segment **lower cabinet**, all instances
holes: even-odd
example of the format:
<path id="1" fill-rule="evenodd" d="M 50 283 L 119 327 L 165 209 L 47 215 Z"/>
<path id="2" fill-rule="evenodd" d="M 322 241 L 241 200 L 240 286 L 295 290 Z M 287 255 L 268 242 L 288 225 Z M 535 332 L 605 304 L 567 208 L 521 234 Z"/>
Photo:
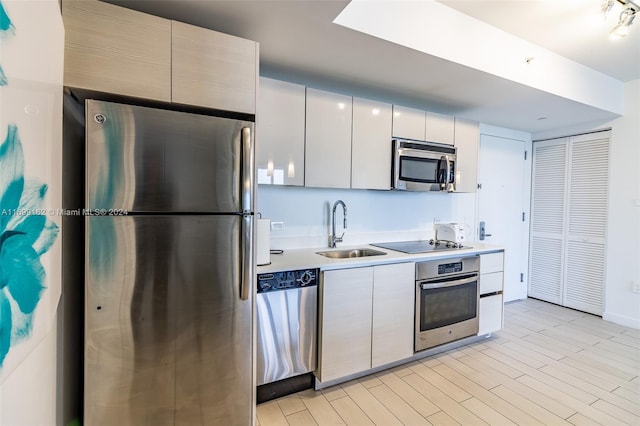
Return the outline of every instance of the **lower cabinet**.
<path id="1" fill-rule="evenodd" d="M 319 355 L 318 359 L 319 369 L 318 377 L 322 381 L 327 381 L 352 374 L 370 368 L 371 344 L 371 331 L 372 317 L 371 312 L 373 296 L 373 267 L 327 271 L 323 272 L 323 279 L 321 284 L 319 318 Z"/>
<path id="2" fill-rule="evenodd" d="M 415 263 L 402 263 L 374 267 L 372 333 L 371 368 L 376 367 L 412 356 L 414 352 L 414 321 L 415 299 Z"/>
<path id="3" fill-rule="evenodd" d="M 413 263 L 396 264 L 328 271 L 324 271 L 320 289 L 318 368 L 316 374 L 319 380 L 326 382 L 355 374 L 385 364 L 411 356 L 413 352 L 414 273 L 415 267 Z"/>
<path id="4" fill-rule="evenodd" d="M 484 335 L 502 329 L 503 321 L 503 252 L 485 254 L 480 256 L 480 288 L 479 311 L 479 330 L 478 335 Z"/>
<path id="5" fill-rule="evenodd" d="M 479 330 L 478 335 L 488 334 L 489 333 L 500 330 L 502 326 L 503 296 L 502 293 L 483 297 L 480 298 L 479 309 Z"/>

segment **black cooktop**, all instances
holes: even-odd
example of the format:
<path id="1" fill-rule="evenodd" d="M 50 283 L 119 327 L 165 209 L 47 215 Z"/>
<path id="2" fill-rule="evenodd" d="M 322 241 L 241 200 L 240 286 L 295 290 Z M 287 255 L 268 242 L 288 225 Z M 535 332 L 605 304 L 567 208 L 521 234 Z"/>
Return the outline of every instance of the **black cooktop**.
<path id="1" fill-rule="evenodd" d="M 446 242 L 438 242 L 437 245 L 435 240 L 422 240 L 418 241 L 411 241 L 391 242 L 370 244 L 374 246 L 410 254 L 421 253 L 425 253 L 437 251 L 458 250 L 462 248 L 468 249 L 473 247 L 463 246 L 465 247 L 453 247 L 450 243 L 448 247 Z"/>

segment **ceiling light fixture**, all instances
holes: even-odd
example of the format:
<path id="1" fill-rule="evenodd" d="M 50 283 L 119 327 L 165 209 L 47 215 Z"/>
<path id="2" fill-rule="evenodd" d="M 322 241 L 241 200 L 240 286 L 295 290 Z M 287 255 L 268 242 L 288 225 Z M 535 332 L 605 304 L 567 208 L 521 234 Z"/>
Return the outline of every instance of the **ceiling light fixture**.
<path id="1" fill-rule="evenodd" d="M 620 12 L 618 22 L 610 32 L 610 37 L 614 39 L 625 37 L 630 32 L 630 26 L 635 18 L 636 14 L 640 11 L 640 7 L 631 0 L 604 0 L 601 4 L 601 11 L 605 14 L 610 11 L 616 1 L 626 7 Z"/>
<path id="2" fill-rule="evenodd" d="M 616 0 L 603 0 L 601 4 L 601 11 L 606 21 L 608 14 L 612 9 L 616 2 Z"/>

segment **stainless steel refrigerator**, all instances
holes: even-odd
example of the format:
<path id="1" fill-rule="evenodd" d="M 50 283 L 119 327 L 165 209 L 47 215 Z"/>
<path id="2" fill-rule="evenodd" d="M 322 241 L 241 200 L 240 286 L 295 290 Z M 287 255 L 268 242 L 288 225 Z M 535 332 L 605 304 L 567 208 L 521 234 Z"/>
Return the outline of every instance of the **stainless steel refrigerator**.
<path id="1" fill-rule="evenodd" d="M 254 151 L 252 139 L 254 123 L 247 121 L 91 100 L 86 100 L 86 152 L 85 349 L 84 425 L 251 425 L 254 419 L 255 396 L 253 364 L 253 241 Z"/>

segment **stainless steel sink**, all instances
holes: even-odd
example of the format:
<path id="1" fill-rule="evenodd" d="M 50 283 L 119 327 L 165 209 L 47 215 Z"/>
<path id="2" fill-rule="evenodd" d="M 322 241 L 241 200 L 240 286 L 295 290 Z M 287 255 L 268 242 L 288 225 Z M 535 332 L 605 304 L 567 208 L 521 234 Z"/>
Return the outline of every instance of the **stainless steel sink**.
<path id="1" fill-rule="evenodd" d="M 317 254 L 330 258 L 338 259 L 349 258 L 357 258 L 362 257 L 373 256 L 386 255 L 386 253 L 384 252 L 366 248 L 357 248 L 359 249 L 338 250 L 334 250 L 317 252 Z"/>

